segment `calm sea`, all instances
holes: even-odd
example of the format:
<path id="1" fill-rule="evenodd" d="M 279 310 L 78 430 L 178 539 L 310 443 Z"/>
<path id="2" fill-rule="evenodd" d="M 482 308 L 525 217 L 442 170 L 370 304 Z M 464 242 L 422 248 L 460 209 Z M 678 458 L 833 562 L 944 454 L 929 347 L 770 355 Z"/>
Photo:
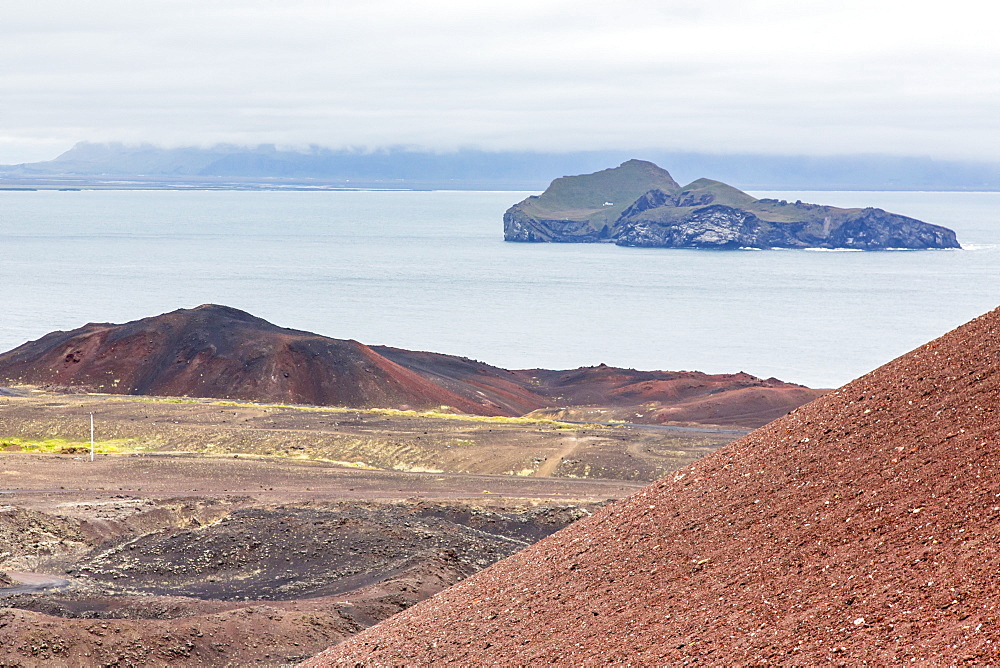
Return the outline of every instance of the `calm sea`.
<path id="1" fill-rule="evenodd" d="M 120 322 L 211 302 L 237 307 L 284 326 L 365 342 L 461 355 L 510 368 L 565 368 L 602 363 L 624 367 L 752 373 L 817 386 L 837 386 L 1000 304 L 1000 193 L 770 192 L 756 195 L 845 206 L 876 206 L 954 228 L 965 250 L 920 252 L 712 251 L 621 248 L 604 244 L 506 244 L 502 239 L 502 213 L 528 192 L 262 192 L 82 191 L 78 192 L 0 192 L 0 230 L 3 321 L 0 327 L 0 349 L 6 350 L 55 329 L 72 329 L 89 322 Z"/>

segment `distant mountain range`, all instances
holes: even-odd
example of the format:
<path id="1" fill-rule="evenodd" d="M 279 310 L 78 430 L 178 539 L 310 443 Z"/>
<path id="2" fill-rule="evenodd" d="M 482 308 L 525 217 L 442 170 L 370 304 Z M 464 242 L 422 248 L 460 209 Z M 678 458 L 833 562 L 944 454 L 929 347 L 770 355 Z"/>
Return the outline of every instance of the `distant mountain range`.
<path id="1" fill-rule="evenodd" d="M 708 175 L 744 189 L 977 190 L 1000 190 L 1000 163 L 946 161 L 923 158 L 870 155 L 820 157 L 737 154 L 720 155 L 650 150 L 570 152 L 566 153 L 461 151 L 436 153 L 400 147 L 374 150 L 311 147 L 306 150 L 283 150 L 271 145 L 164 148 L 148 145 L 81 143 L 51 161 L 0 166 L 0 187 L 114 187 L 279 188 L 353 187 L 369 188 L 541 190 L 555 177 L 592 171 L 636 157 L 669 165 L 673 173 L 686 182 Z"/>

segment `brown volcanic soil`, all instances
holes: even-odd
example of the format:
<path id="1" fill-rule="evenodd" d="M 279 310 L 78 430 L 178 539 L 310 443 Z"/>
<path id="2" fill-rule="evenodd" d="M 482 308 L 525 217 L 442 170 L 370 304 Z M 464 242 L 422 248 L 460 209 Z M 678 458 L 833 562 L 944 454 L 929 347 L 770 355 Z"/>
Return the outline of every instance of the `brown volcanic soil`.
<path id="1" fill-rule="evenodd" d="M 759 427 L 828 392 L 784 382 L 774 378 L 764 380 L 742 372 L 735 374 L 708 374 L 700 372 L 640 371 L 600 365 L 568 371 L 554 371 L 537 369 L 515 372 L 538 391 L 571 408 L 560 410 L 543 409 L 532 412 L 533 416 L 590 421 L 619 420 L 644 424 L 677 423 Z"/>
<path id="2" fill-rule="evenodd" d="M 298 661 L 448 586 L 493 561 L 563 525 L 576 511 L 546 511 L 542 507 L 591 506 L 641 489 L 639 482 L 548 477 L 581 465 L 643 476 L 698 456 L 732 436 L 662 432 L 641 427 L 579 428 L 540 423 L 202 401 L 130 400 L 116 396 L 64 395 L 19 388 L 0 398 L 0 438 L 87 440 L 90 412 L 96 413 L 99 439 L 116 438 L 161 450 L 98 457 L 92 464 L 86 454 L 32 454 L 8 445 L 0 455 L 0 570 L 46 572 L 73 580 L 69 591 L 0 598 L 0 665 L 278 665 Z M 355 441 L 363 442 L 366 456 L 384 456 L 387 464 L 413 461 L 405 443 L 436 442 L 426 452 L 463 468 L 496 458 L 508 465 L 535 457 L 552 470 L 531 477 L 354 469 L 306 456 L 335 453 Z M 573 460 L 554 456 L 567 444 L 575 445 Z M 225 453 L 192 455 L 175 449 Z M 261 452 L 284 453 L 283 457 L 264 457 Z"/>
<path id="3" fill-rule="evenodd" d="M 1000 656 L 1000 422 L 1000 311 L 994 311 L 900 358 L 584 520 L 335 648 L 305 665 L 641 664 L 926 665 L 991 664 Z"/>
<path id="4" fill-rule="evenodd" d="M 516 474 L 520 476 L 600 478 L 649 481 L 657 479 L 734 439 L 744 432 L 676 429 L 630 425 L 615 426 L 554 424 L 550 422 L 500 418 L 481 418 L 386 411 L 372 411 L 197 400 L 136 399 L 110 395 L 62 394 L 19 388 L 19 396 L 0 396 L 0 450 L 18 451 L 18 440 L 34 442 L 60 437 L 68 442 L 58 450 L 88 450 L 90 412 L 95 416 L 97 440 L 123 440 L 125 449 L 165 453 L 181 451 L 220 455 L 227 453 L 269 457 L 306 458 L 388 470 L 489 474 Z"/>
<path id="5" fill-rule="evenodd" d="M 454 583 L 470 573 L 565 524 L 577 512 L 566 506 L 590 506 L 634 492 L 643 485 L 629 481 L 391 471 L 347 468 L 326 461 L 242 454 L 204 455 L 171 452 L 168 447 L 218 449 L 249 447 L 299 453 L 323 440 L 328 418 L 346 423 L 347 435 L 393 438 L 392 431 L 406 429 L 450 443 L 468 439 L 470 427 L 494 438 L 480 442 L 479 449 L 545 452 L 547 441 L 573 439 L 555 426 L 531 422 L 486 423 L 463 419 L 356 411 L 332 411 L 231 403 L 131 401 L 118 397 L 55 394 L 20 389 L 0 399 L 0 425 L 36 439 L 58 436 L 85 440 L 91 410 L 98 416 L 98 438 L 125 437 L 159 442 L 164 452 L 88 456 L 0 452 L 0 569 L 54 574 L 73 580 L 66 592 L 0 597 L 0 665 L 278 665 L 296 662 Z M 698 448 L 670 455 L 673 439 L 650 432 L 635 440 L 623 435 L 621 445 L 638 450 L 666 448 L 657 466 L 697 455 Z M 622 467 L 628 459 L 608 447 L 607 464 Z M 607 429 L 617 435 L 635 428 Z"/>
<path id="6" fill-rule="evenodd" d="M 475 504 L 594 503 L 625 496 L 644 486 L 633 481 L 381 471 L 347 468 L 325 462 L 233 456 L 214 457 L 171 453 L 121 456 L 100 456 L 92 463 L 81 457 L 37 454 L 3 453 L 0 458 L 0 503 L 35 511 L 65 515 L 73 512 L 64 504 L 113 502 L 123 494 L 129 498 L 152 499 L 234 495 L 265 504 L 339 501 L 344 500 L 398 502 L 416 499 L 471 502 Z"/>
<path id="7" fill-rule="evenodd" d="M 535 369 L 507 371 L 462 358 L 383 347 L 373 347 L 377 352 L 453 391 L 460 392 L 464 386 L 472 385 L 486 392 L 511 391 L 517 385 L 537 396 L 538 406 L 529 414 L 533 416 L 591 422 L 622 421 L 643 424 L 670 423 L 751 427 L 761 426 L 822 395 L 829 390 L 813 389 L 772 378 L 764 380 L 742 372 L 734 374 L 710 374 L 688 371 L 643 371 L 610 367 L 604 364 L 570 370 Z"/>
<path id="8" fill-rule="evenodd" d="M 763 380 L 744 374 L 710 375 L 692 372 L 642 372 L 601 366 L 570 371 L 510 371 L 465 358 L 362 344 L 279 327 L 237 309 L 215 305 L 204 305 L 118 325 L 93 323 L 69 332 L 54 332 L 0 355 L 0 381 L 10 384 L 48 385 L 119 394 L 208 397 L 318 405 L 365 407 L 435 409 L 445 406 L 451 411 L 483 415 L 519 416 L 540 409 L 580 404 L 592 407 L 633 407 L 613 419 L 657 423 L 675 421 L 756 427 L 817 396 L 821 392 L 771 379 Z"/>
<path id="9" fill-rule="evenodd" d="M 40 573 L 14 576 L 44 581 L 67 577 L 71 583 L 66 591 L 27 594 L 0 592 L 0 666 L 176 665 L 277 665 L 301 660 L 330 644 L 397 612 L 587 514 L 587 510 L 576 506 L 486 507 L 464 503 L 411 502 L 382 504 L 348 502 L 262 505 L 247 497 L 151 499 L 118 494 L 102 500 L 54 503 L 48 512 L 9 506 L 0 508 L 0 558 L 4 563 Z"/>

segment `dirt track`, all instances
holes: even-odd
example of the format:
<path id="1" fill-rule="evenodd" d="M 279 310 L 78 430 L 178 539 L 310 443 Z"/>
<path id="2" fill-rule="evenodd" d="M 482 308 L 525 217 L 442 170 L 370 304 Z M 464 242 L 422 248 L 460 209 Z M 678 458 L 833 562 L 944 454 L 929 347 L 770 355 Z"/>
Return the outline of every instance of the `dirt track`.
<path id="1" fill-rule="evenodd" d="M 244 496 L 266 503 L 355 500 L 392 501 L 412 499 L 447 500 L 471 500 L 484 505 L 551 501 L 589 503 L 618 498 L 642 487 L 641 482 L 453 474 L 411 473 L 363 470 L 306 460 L 261 459 L 242 456 L 211 456 L 158 454 L 98 456 L 93 463 L 79 456 L 3 453 L 0 458 L 0 502 L 35 509 L 50 509 L 75 500 L 107 499 L 123 493 L 133 498 Z"/>
<path id="2" fill-rule="evenodd" d="M 299 661 L 449 586 L 610 500 L 631 494 L 651 479 L 693 460 L 735 437 L 727 431 L 682 431 L 636 426 L 567 425 L 541 421 L 467 419 L 396 411 L 360 411 L 197 400 L 141 400 L 105 395 L 70 395 L 19 388 L 0 396 L 0 568 L 70 580 L 66 591 L 37 593 L 7 589 L 0 612 L 0 665 L 280 665 Z M 89 413 L 96 417 L 98 455 L 89 461 Z"/>
<path id="3" fill-rule="evenodd" d="M 0 451 L 5 438 L 39 441 L 62 438 L 84 447 L 89 438 L 90 413 L 95 415 L 96 438 L 115 447 L 146 452 L 188 452 L 334 461 L 355 467 L 402 471 L 424 471 L 531 476 L 547 461 L 546 472 L 551 476 L 646 481 L 655 479 L 706 454 L 737 437 L 731 430 L 675 431 L 635 425 L 597 425 L 554 423 L 546 420 L 484 419 L 394 411 L 370 411 L 199 400 L 140 398 L 112 395 L 62 394 L 19 387 L 19 396 L 0 397 Z M 558 460 L 567 438 L 576 437 L 580 443 L 571 460 Z M 11 445 L 6 450 L 19 451 L 21 446 Z"/>
<path id="4" fill-rule="evenodd" d="M 70 580 L 52 575 L 35 573 L 27 573 L 7 571 L 6 576 L 16 584 L 9 586 L 0 587 L 0 598 L 20 594 L 33 594 L 64 589 L 72 584 Z"/>
<path id="5" fill-rule="evenodd" d="M 643 482 L 546 476 L 609 459 L 603 469 L 645 474 L 701 452 L 712 434 L 672 439 L 647 431 L 581 426 L 568 429 L 543 422 L 483 422 L 417 415 L 204 402 L 135 401 L 114 397 L 55 394 L 22 390 L 0 398 L 0 476 L 0 567 L 48 579 L 0 591 L 0 665 L 282 665 L 300 660 L 452 584 L 575 519 L 582 510 L 636 491 Z M 495 455 L 505 470 L 517 465 L 543 477 L 453 472 L 422 473 L 343 466 L 320 458 L 343 443 L 363 443 L 366 456 L 388 453 L 387 465 L 413 464 L 411 443 L 424 441 L 427 457 L 441 457 L 445 466 L 479 469 Z M 141 450 L 130 454 L 98 454 L 92 463 L 85 446 L 91 411 L 98 416 L 98 446 Z M 586 462 L 558 458 L 564 444 L 594 447 Z M 19 452 L 26 442 L 67 454 Z M 69 580 L 65 591 L 38 591 Z"/>

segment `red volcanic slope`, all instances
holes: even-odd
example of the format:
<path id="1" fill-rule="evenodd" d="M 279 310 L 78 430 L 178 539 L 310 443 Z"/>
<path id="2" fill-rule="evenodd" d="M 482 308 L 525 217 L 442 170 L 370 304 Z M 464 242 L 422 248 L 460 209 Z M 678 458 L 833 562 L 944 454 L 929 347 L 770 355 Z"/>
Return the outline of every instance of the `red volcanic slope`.
<path id="1" fill-rule="evenodd" d="M 550 405 L 550 399 L 530 386 L 515 372 L 495 367 L 467 358 L 428 352 L 418 352 L 383 346 L 373 346 L 372 350 L 403 367 L 415 372 L 452 392 L 474 397 L 488 397 L 491 402 L 505 410 L 508 415 L 521 415 Z"/>
<path id="2" fill-rule="evenodd" d="M 642 372 L 601 366 L 570 371 L 509 371 L 461 357 L 362 344 L 279 327 L 237 309 L 212 304 L 121 324 L 91 324 L 69 332 L 54 332 L 0 355 L 0 382 L 84 386 L 97 391 L 128 394 L 211 397 L 357 407 L 405 407 L 423 409 L 446 405 L 471 414 L 516 416 L 567 402 L 622 406 L 657 401 L 657 408 L 643 409 L 646 414 L 667 416 L 655 419 L 758 426 L 812 399 L 821 392 L 771 379 L 766 382 L 744 373 L 712 376 L 695 372 Z"/>
<path id="3" fill-rule="evenodd" d="M 554 371 L 542 369 L 534 369 L 516 372 L 530 381 L 548 395 L 561 399 L 572 405 L 584 405 L 604 403 L 608 405 L 637 405 L 649 401 L 678 401 L 701 396 L 708 393 L 746 387 L 790 387 L 791 385 L 775 379 L 763 380 L 745 373 L 712 375 L 700 372 L 682 371 L 645 371 L 615 368 L 602 364 L 595 367 L 588 367 L 567 371 Z"/>
<path id="4" fill-rule="evenodd" d="M 306 332 L 282 328 L 239 310 L 217 305 L 204 305 L 194 309 L 181 310 L 120 325 L 90 324 L 69 332 L 54 332 L 0 355 L 0 379 L 29 384 L 81 385 L 109 393 L 227 398 L 322 405 L 429 408 L 445 405 L 476 414 L 503 415 L 511 413 L 483 396 L 470 397 L 457 394 L 393 362 L 357 341 L 332 339 Z"/>
<path id="5" fill-rule="evenodd" d="M 722 389 L 704 395 L 670 404 L 655 406 L 650 415 L 651 420 L 661 423 L 674 422 L 690 422 L 710 424 L 759 427 L 828 392 L 828 390 L 819 390 L 783 383 L 779 387 L 757 386 Z"/>
<path id="6" fill-rule="evenodd" d="M 764 380 L 743 372 L 732 374 L 709 374 L 693 371 L 642 371 L 610 367 L 603 365 L 567 371 L 536 369 L 515 372 L 531 387 L 562 405 L 577 406 L 628 406 L 643 407 L 644 422 L 692 422 L 730 425 L 761 426 L 822 395 L 827 390 L 817 390 L 771 378 Z"/>
<path id="7" fill-rule="evenodd" d="M 987 314 L 760 429 L 709 456 L 326 652 L 306 665 L 426 665 L 629 664 L 633 665 L 736 664 L 942 665 L 996 663 L 1000 647 L 1000 310 Z"/>

